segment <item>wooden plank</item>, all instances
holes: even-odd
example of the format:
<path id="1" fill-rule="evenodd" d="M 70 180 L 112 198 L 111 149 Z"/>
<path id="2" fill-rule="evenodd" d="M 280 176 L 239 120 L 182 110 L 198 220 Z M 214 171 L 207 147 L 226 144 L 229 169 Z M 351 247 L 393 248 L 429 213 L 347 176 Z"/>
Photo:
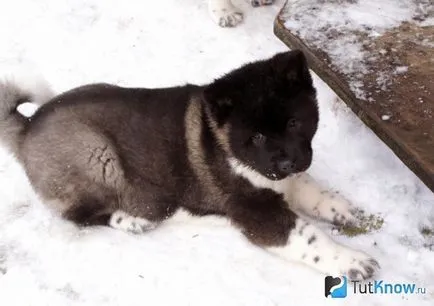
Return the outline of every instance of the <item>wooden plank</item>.
<path id="1" fill-rule="evenodd" d="M 434 27 L 407 22 L 388 30 L 376 37 L 367 37 L 363 32 L 354 34 L 363 42 L 363 50 L 373 54 L 386 53 L 386 54 L 366 63 L 369 72 L 358 79 L 359 87 L 355 89 L 351 82 L 355 80 L 343 71 L 342 67 L 334 65 L 331 59 L 331 55 L 311 42 L 304 39 L 285 25 L 290 12 L 285 11 L 285 6 L 275 20 L 274 29 L 276 36 L 292 49 L 300 49 L 305 53 L 310 66 L 337 94 L 375 134 L 391 148 L 395 154 L 434 192 L 434 34 Z M 388 80 L 386 85 L 380 82 L 385 70 L 393 74 Z M 364 98 L 357 92 L 360 88 L 366 92 Z M 424 43 L 419 43 L 415 40 L 420 38 Z M 390 68 L 396 68 L 395 72 L 391 72 Z"/>

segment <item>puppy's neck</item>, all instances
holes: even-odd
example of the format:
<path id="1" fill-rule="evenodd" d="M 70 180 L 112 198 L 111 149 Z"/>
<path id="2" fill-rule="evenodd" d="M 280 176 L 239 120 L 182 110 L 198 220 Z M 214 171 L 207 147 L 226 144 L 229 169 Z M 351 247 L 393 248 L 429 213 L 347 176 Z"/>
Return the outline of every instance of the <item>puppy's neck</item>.
<path id="1" fill-rule="evenodd" d="M 201 114 L 205 120 L 203 121 L 207 126 L 216 140 L 219 146 L 227 155 L 229 157 L 233 155 L 231 150 L 229 138 L 230 124 L 227 122 L 220 126 L 219 125 L 211 112 L 210 108 L 205 101 L 203 97 L 198 98 L 201 110 Z"/>

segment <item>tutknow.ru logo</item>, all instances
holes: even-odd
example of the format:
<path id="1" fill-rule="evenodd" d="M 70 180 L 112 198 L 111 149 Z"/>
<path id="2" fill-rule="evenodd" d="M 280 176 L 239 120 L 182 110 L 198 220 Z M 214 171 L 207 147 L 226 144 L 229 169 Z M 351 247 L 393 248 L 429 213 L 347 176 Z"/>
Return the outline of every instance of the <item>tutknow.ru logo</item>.
<path id="1" fill-rule="evenodd" d="M 356 280 L 350 282 L 351 284 L 347 284 L 347 278 L 344 276 L 337 277 L 329 276 L 325 276 L 325 296 L 333 298 L 345 298 L 348 293 L 348 285 L 352 288 L 349 291 L 354 294 L 408 294 L 406 295 L 415 294 L 426 294 L 426 288 L 420 287 L 413 283 L 389 283 L 382 280 L 377 280 L 365 282 L 361 282 Z"/>
<path id="2" fill-rule="evenodd" d="M 339 298 L 345 298 L 347 295 L 347 279 L 345 276 L 337 277 L 330 276 L 326 276 L 325 279 L 325 295 L 326 297 Z"/>

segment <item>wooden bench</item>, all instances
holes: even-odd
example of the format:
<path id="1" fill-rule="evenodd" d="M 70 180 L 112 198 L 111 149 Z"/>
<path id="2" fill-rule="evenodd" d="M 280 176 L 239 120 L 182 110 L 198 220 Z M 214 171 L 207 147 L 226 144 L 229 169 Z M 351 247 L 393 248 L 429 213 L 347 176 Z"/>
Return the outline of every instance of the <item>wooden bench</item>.
<path id="1" fill-rule="evenodd" d="M 421 0 L 401 0 L 420 8 L 411 12 L 409 20 L 393 20 L 395 12 L 388 12 L 387 9 L 397 9 L 391 7 L 381 8 L 383 1 L 378 1 L 378 7 L 369 7 L 361 1 L 347 0 L 326 1 L 322 0 L 288 0 L 276 19 L 274 27 L 275 34 L 292 49 L 300 49 L 305 53 L 310 66 L 358 116 L 362 121 L 376 133 L 414 173 L 434 192 L 434 27 L 428 19 L 429 15 L 424 10 L 424 5 L 429 5 L 429 1 Z M 364 18 L 385 18 L 386 27 L 382 24 L 382 20 L 371 19 L 374 26 L 361 22 Z M 379 30 L 375 24 L 380 24 Z"/>

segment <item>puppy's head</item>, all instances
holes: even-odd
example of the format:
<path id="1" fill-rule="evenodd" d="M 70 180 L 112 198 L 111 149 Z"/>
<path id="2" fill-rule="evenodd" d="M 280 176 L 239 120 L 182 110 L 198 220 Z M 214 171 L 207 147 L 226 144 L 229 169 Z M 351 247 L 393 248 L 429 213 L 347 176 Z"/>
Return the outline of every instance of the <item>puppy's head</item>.
<path id="1" fill-rule="evenodd" d="M 311 141 L 317 129 L 318 121 L 318 111 L 315 91 L 303 52 L 297 51 L 292 51 L 275 55 L 271 59 L 248 64 L 232 72 L 210 84 L 204 91 L 204 100 L 217 137 L 224 138 L 232 159 L 258 172 L 271 180 L 279 180 L 298 172 L 304 171 L 310 166 L 312 158 Z"/>

